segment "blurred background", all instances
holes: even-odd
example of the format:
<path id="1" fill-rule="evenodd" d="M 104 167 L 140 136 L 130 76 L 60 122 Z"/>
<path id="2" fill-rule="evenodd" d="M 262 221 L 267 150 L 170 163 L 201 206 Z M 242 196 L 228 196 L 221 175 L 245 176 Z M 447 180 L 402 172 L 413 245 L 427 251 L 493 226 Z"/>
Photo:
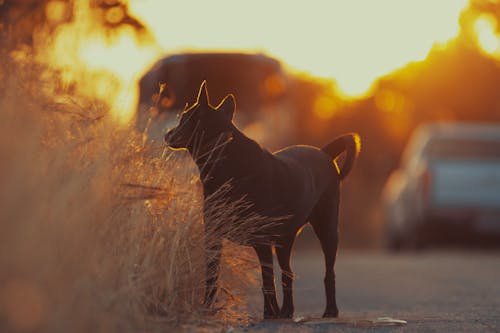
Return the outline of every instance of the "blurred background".
<path id="1" fill-rule="evenodd" d="M 213 104 L 217 104 L 227 93 L 234 93 L 238 102 L 237 123 L 246 133 L 271 150 L 287 145 L 301 143 L 321 146 L 344 132 L 358 132 L 362 139 L 362 151 L 356 167 L 342 187 L 341 233 L 343 247 L 374 248 L 387 244 L 388 225 L 397 185 L 386 183 L 392 172 L 400 167 L 401 155 L 414 130 L 421 124 L 439 122 L 500 123 L 500 26 L 500 2 L 492 0 L 394 1 L 347 1 L 298 3 L 255 1 L 244 3 L 229 1 L 210 2 L 146 0 L 66 0 L 1 0 L 0 5 L 0 30 L 3 48 L 15 59 L 32 59 L 52 67 L 60 73 L 62 81 L 57 83 L 44 82 L 39 88 L 97 97 L 109 104 L 113 118 L 120 124 L 133 124 L 136 131 L 146 134 L 150 140 L 157 140 L 187 102 L 192 104 L 200 81 L 207 78 Z M 495 193 L 500 183 L 497 170 L 499 149 L 488 155 L 489 170 L 487 184 L 496 184 L 489 193 Z M 489 219 L 499 225 L 500 199 L 492 194 L 486 199 L 492 202 L 487 208 Z M 311 234 L 306 230 L 298 246 L 307 247 Z M 0 79 L 9 73 L 2 71 Z"/>
<path id="2" fill-rule="evenodd" d="M 191 160 L 181 153 L 168 154 L 160 139 L 164 131 L 175 124 L 185 104 L 194 102 L 200 82 L 206 78 L 212 103 L 217 105 L 228 92 L 236 95 L 237 107 L 235 118 L 238 127 L 270 151 L 292 144 L 324 145 L 345 132 L 359 132 L 363 148 L 352 174 L 341 184 L 340 250 L 336 266 L 337 294 L 342 318 L 373 318 L 389 316 L 408 320 L 407 332 L 446 331 L 499 332 L 500 155 L 500 0 L 415 0 L 255 1 L 87 0 L 0 0 L 0 332 L 144 332 L 228 330 L 251 324 L 264 332 L 282 330 L 318 331 L 316 326 L 262 322 L 260 281 L 253 250 L 225 243 L 217 314 L 211 316 L 200 306 L 204 291 L 206 253 L 200 244 L 212 240 L 203 233 L 200 185 Z M 306 227 L 298 238 L 292 260 L 295 277 L 296 316 L 319 316 L 324 309 L 323 260 L 315 235 Z M 235 208 L 223 203 L 220 218 L 225 220 Z M 326 330 L 344 332 L 348 328 L 331 323 Z M 428 249 L 394 254 L 403 249 Z"/>

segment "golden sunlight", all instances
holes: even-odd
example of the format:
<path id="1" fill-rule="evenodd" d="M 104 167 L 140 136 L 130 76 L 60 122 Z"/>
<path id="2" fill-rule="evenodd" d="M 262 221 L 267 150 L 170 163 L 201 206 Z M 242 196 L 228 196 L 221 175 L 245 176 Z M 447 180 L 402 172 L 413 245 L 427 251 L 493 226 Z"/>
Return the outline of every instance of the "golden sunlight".
<path id="1" fill-rule="evenodd" d="M 474 30 L 479 48 L 485 55 L 490 56 L 496 58 L 500 58 L 500 41 L 499 37 L 496 32 L 497 30 L 497 19 L 492 15 L 484 14 L 479 16 L 476 20 L 474 24 Z"/>
<path id="2" fill-rule="evenodd" d="M 467 0 L 414 1 L 392 0 L 369 1 L 351 0 L 300 2 L 258 0 L 250 2 L 237 2 L 229 0 L 207 1 L 124 0 L 129 14 L 145 26 L 146 30 L 138 31 L 127 25 L 117 25 L 111 32 L 103 27 L 88 1 L 74 0 L 73 20 L 58 27 L 50 41 L 42 41 L 45 46 L 39 57 L 61 69 L 68 83 L 76 84 L 79 91 L 108 101 L 116 118 L 125 124 L 133 118 L 138 99 L 137 84 L 140 77 L 154 61 L 168 53 L 203 50 L 263 52 L 281 59 L 292 71 L 305 72 L 323 78 L 334 78 L 343 98 L 356 98 L 365 96 L 378 78 L 413 61 L 423 60 L 435 44 L 443 45 L 459 33 L 459 15 L 467 4 Z M 50 15 L 50 21 L 57 22 L 63 20 L 66 3 L 54 0 L 48 2 L 46 10 Z M 113 25 L 124 18 L 124 7 L 114 7 L 102 13 L 106 23 Z M 489 31 L 488 20 L 478 22 L 480 30 Z M 322 101 L 317 110 L 322 110 L 327 101 Z M 269 88 L 280 88 L 276 85 Z"/>
<path id="3" fill-rule="evenodd" d="M 90 2 L 83 0 L 75 0 L 73 13 L 74 18 L 70 23 L 60 26 L 53 37 L 48 40 L 43 33 L 41 43 L 49 45 L 40 50 L 38 56 L 40 60 L 49 63 L 62 71 L 64 79 L 68 85 L 75 84 L 78 91 L 82 94 L 99 98 L 107 101 L 111 108 L 112 116 L 122 123 L 127 123 L 133 118 L 138 98 L 137 83 L 148 66 L 163 54 L 163 50 L 155 44 L 153 39 L 142 36 L 132 28 L 127 26 L 115 28 L 113 32 L 105 31 L 104 27 L 96 22 L 95 13 L 91 12 Z M 120 18 L 123 14 L 119 9 L 113 8 L 106 13 L 106 20 L 111 23 Z M 54 8 L 59 9 L 61 1 L 50 1 L 47 5 L 47 11 L 54 13 Z M 57 14 L 53 20 L 58 19 Z"/>
<path id="4" fill-rule="evenodd" d="M 344 97 L 358 97 L 367 94 L 375 79 L 405 65 L 409 62 L 423 60 L 435 44 L 444 44 L 459 33 L 459 15 L 467 4 L 467 0 L 434 0 L 411 1 L 394 0 L 364 1 L 359 0 L 300 2 L 259 0 L 248 2 L 238 2 L 227 0 L 201 2 L 195 1 L 169 2 L 162 0 L 143 0 L 129 2 L 132 13 L 152 30 L 159 44 L 170 52 L 202 49 L 263 51 L 279 58 L 296 70 L 305 71 L 320 77 L 335 78 Z"/>

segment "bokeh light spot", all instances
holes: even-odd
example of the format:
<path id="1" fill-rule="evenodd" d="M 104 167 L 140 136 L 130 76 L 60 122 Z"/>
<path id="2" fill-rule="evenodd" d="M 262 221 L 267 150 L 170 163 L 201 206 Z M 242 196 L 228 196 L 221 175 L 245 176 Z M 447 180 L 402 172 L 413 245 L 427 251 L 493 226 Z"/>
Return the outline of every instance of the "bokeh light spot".
<path id="1" fill-rule="evenodd" d="M 329 96 L 320 96 L 315 100 L 314 107 L 314 113 L 318 118 L 323 119 L 329 119 L 334 116 L 336 112 L 338 107 L 337 103 L 333 97 Z"/>
<path id="2" fill-rule="evenodd" d="M 117 24 L 121 22 L 124 18 L 125 17 L 125 13 L 122 7 L 120 6 L 116 6 L 107 10 L 105 16 L 106 21 L 111 24 Z"/>
<path id="3" fill-rule="evenodd" d="M 49 1 L 46 5 L 45 10 L 45 14 L 48 21 L 52 23 L 59 23 L 65 20 L 68 15 L 68 4 L 63 1 L 59 1 L 55 0 L 57 1 Z"/>
<path id="4" fill-rule="evenodd" d="M 277 96 L 283 93 L 285 89 L 284 85 L 283 80 L 279 75 L 270 75 L 265 79 L 263 83 L 263 87 L 265 95 L 270 96 Z"/>
<path id="5" fill-rule="evenodd" d="M 495 57 L 500 57 L 500 40 L 496 32 L 497 28 L 497 21 L 495 17 L 488 14 L 484 14 L 479 16 L 476 20 L 474 24 L 474 31 L 476 35 L 478 45 L 481 51 L 487 55 Z"/>

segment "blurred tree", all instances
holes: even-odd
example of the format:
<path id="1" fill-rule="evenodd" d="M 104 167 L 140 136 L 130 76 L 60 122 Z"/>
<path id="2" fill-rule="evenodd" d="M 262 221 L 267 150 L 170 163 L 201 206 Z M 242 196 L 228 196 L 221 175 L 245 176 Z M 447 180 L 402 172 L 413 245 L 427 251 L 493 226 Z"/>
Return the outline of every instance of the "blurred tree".
<path id="1" fill-rule="evenodd" d="M 78 9 L 78 4 L 82 4 L 89 5 L 98 20 L 97 22 L 107 29 L 111 31 L 115 28 L 120 27 L 125 25 L 130 26 L 139 32 L 145 32 L 146 29 L 144 25 L 130 14 L 128 8 L 126 1 L 114 0 L 0 0 L 0 36 L 2 44 L 8 42 L 16 45 L 20 44 L 33 45 L 33 33 L 40 27 L 50 27 L 49 31 L 55 29 L 59 25 L 71 22 L 74 16 L 74 11 Z"/>
<path id="2" fill-rule="evenodd" d="M 458 37 L 444 46 L 435 46 L 424 61 L 412 63 L 379 79 L 370 95 L 360 100 L 334 103 L 329 117 L 321 117 L 314 112 L 315 101 L 332 93 L 334 86 L 325 82 L 304 78 L 299 81 L 295 91 L 300 107 L 299 127 L 301 136 L 296 141 L 322 145 L 343 132 L 356 131 L 362 136 L 362 151 L 353 176 L 348 178 L 343 190 L 342 207 L 343 222 L 342 227 L 344 246 L 370 246 L 376 244 L 384 229 L 380 214 L 380 195 L 387 176 L 398 166 L 400 156 L 412 131 L 422 123 L 436 121 L 457 121 L 500 122 L 500 101 L 497 93 L 500 89 L 500 1 L 482 0 L 472 0 L 468 9 L 462 13 L 460 20 L 461 29 Z M 499 48 L 490 55 L 481 50 L 475 26 L 478 18 L 486 14 L 495 19 L 492 23 Z"/>
<path id="3" fill-rule="evenodd" d="M 32 44 L 32 37 L 35 27 L 45 21 L 45 16 L 44 9 L 48 1 L 46 0 L 2 0 L 0 3 L 0 31 L 2 39 L 14 40 L 19 43 Z"/>

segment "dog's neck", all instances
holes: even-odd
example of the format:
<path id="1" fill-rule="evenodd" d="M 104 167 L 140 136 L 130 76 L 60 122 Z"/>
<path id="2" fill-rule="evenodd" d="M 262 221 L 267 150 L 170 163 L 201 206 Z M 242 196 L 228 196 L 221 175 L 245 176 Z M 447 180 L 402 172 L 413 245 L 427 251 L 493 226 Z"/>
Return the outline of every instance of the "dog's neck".
<path id="1" fill-rule="evenodd" d="M 232 135 L 226 138 L 208 145 L 207 149 L 203 149 L 197 154 L 190 153 L 198 167 L 201 179 L 205 187 L 213 188 L 215 190 L 220 186 L 234 178 L 238 175 L 239 176 L 252 173 L 258 165 L 258 161 L 264 156 L 269 153 L 262 148 L 258 143 L 244 135 L 244 134 L 233 125 Z"/>

